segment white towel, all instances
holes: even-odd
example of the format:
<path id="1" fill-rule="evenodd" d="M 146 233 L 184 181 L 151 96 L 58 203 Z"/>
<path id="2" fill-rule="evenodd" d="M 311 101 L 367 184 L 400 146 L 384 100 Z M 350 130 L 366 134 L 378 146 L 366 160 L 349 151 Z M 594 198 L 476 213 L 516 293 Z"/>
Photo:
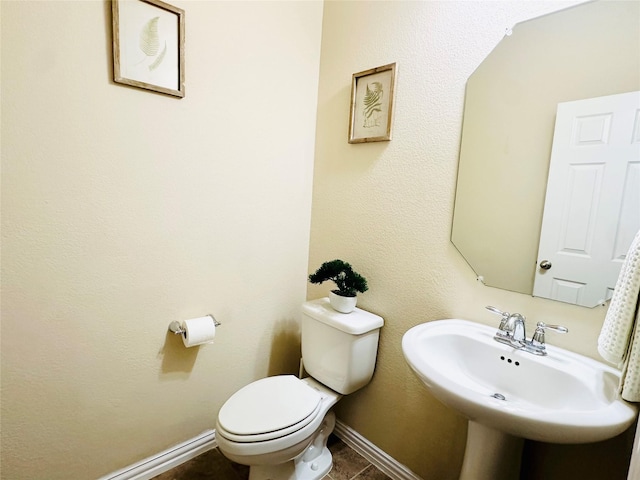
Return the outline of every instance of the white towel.
<path id="1" fill-rule="evenodd" d="M 609 362 L 617 365 L 623 369 L 620 388 L 622 396 L 626 400 L 636 402 L 640 401 L 640 326 L 638 326 L 638 308 L 640 300 L 640 230 L 632 242 L 620 272 L 598 341 L 598 350 L 601 356 Z"/>

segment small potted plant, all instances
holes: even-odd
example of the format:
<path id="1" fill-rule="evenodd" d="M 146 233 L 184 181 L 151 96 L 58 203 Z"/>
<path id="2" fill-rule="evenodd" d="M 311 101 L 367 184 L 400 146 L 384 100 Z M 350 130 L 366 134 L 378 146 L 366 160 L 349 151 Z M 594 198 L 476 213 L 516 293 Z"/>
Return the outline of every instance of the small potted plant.
<path id="1" fill-rule="evenodd" d="M 368 287 L 366 279 L 352 269 L 350 264 L 341 260 L 337 259 L 322 264 L 315 273 L 309 276 L 309 281 L 314 284 L 320 284 L 328 280 L 333 281 L 338 287 L 330 292 L 329 297 L 332 308 L 341 313 L 349 313 L 354 310 L 357 302 L 357 293 L 367 291 Z"/>

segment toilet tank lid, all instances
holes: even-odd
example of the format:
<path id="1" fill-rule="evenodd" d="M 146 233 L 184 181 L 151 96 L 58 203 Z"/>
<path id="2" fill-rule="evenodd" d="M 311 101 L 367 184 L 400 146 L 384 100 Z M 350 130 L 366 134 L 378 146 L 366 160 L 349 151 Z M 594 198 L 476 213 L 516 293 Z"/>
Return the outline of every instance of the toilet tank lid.
<path id="1" fill-rule="evenodd" d="M 375 314 L 356 308 L 353 312 L 346 314 L 338 312 L 330 306 L 329 298 L 327 297 L 305 302 L 302 307 L 303 313 L 314 319 L 340 330 L 350 334 L 357 335 L 363 334 L 382 327 L 384 323 L 383 318 Z"/>

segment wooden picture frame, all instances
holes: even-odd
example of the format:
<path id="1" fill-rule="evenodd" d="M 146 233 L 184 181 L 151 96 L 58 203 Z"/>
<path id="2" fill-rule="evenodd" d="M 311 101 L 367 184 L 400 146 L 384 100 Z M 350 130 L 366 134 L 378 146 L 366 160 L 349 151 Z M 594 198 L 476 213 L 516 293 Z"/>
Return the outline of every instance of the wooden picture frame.
<path id="1" fill-rule="evenodd" d="M 182 98 L 185 94 L 184 85 L 185 74 L 184 59 L 185 25 L 184 10 L 158 0 L 112 0 L 114 81 L 123 84 Z"/>
<path id="2" fill-rule="evenodd" d="M 350 115 L 349 124 L 349 143 L 363 143 L 383 141 L 390 141 L 392 137 L 392 120 L 396 66 L 396 62 L 357 73 L 352 75 Z"/>

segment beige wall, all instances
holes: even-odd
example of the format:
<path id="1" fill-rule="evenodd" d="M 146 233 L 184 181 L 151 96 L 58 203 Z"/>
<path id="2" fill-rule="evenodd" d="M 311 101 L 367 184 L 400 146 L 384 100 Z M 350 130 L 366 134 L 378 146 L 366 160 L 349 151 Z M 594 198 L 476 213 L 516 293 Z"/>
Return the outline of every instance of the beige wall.
<path id="1" fill-rule="evenodd" d="M 201 2 L 178 0 L 169 2 L 186 10 L 186 98 L 178 99 L 112 83 L 110 2 L 103 1 L 2 1 L 2 479 L 13 480 L 93 479 L 117 470 L 213 427 L 217 411 L 227 397 L 242 385 L 270 373 L 297 372 L 299 353 L 297 318 L 300 305 L 305 298 L 322 11 L 322 2 Z M 185 350 L 179 338 L 166 334 L 169 322 L 203 315 L 211 312 L 222 322 L 214 345 Z"/>
<path id="2" fill-rule="evenodd" d="M 375 2 L 368 3 L 326 1 L 324 13 L 309 270 L 317 268 L 323 261 L 339 257 L 348 261 L 369 280 L 370 290 L 360 297 L 359 305 L 385 317 L 386 324 L 382 331 L 377 369 L 372 384 L 338 403 L 338 417 L 425 479 L 456 480 L 463 455 L 466 421 L 436 401 L 411 373 L 401 354 L 401 337 L 406 330 L 420 322 L 459 316 L 496 326 L 497 318 L 483 308 L 488 304 L 527 315 L 529 332 L 536 321 L 565 324 L 571 332 L 566 336 L 549 335 L 550 342 L 596 358 L 596 341 L 605 311 L 602 307 L 590 310 L 482 286 L 449 240 L 466 79 L 501 39 L 507 26 L 568 4 L 561 2 Z M 351 73 L 394 62 L 398 63 L 393 141 L 350 146 L 347 141 Z M 528 480 L 623 478 L 629 448 L 625 440 L 592 446 L 562 447 L 531 443 L 527 445 L 526 465 L 532 472 Z M 332 286 L 309 286 L 309 299 L 325 294 Z"/>

